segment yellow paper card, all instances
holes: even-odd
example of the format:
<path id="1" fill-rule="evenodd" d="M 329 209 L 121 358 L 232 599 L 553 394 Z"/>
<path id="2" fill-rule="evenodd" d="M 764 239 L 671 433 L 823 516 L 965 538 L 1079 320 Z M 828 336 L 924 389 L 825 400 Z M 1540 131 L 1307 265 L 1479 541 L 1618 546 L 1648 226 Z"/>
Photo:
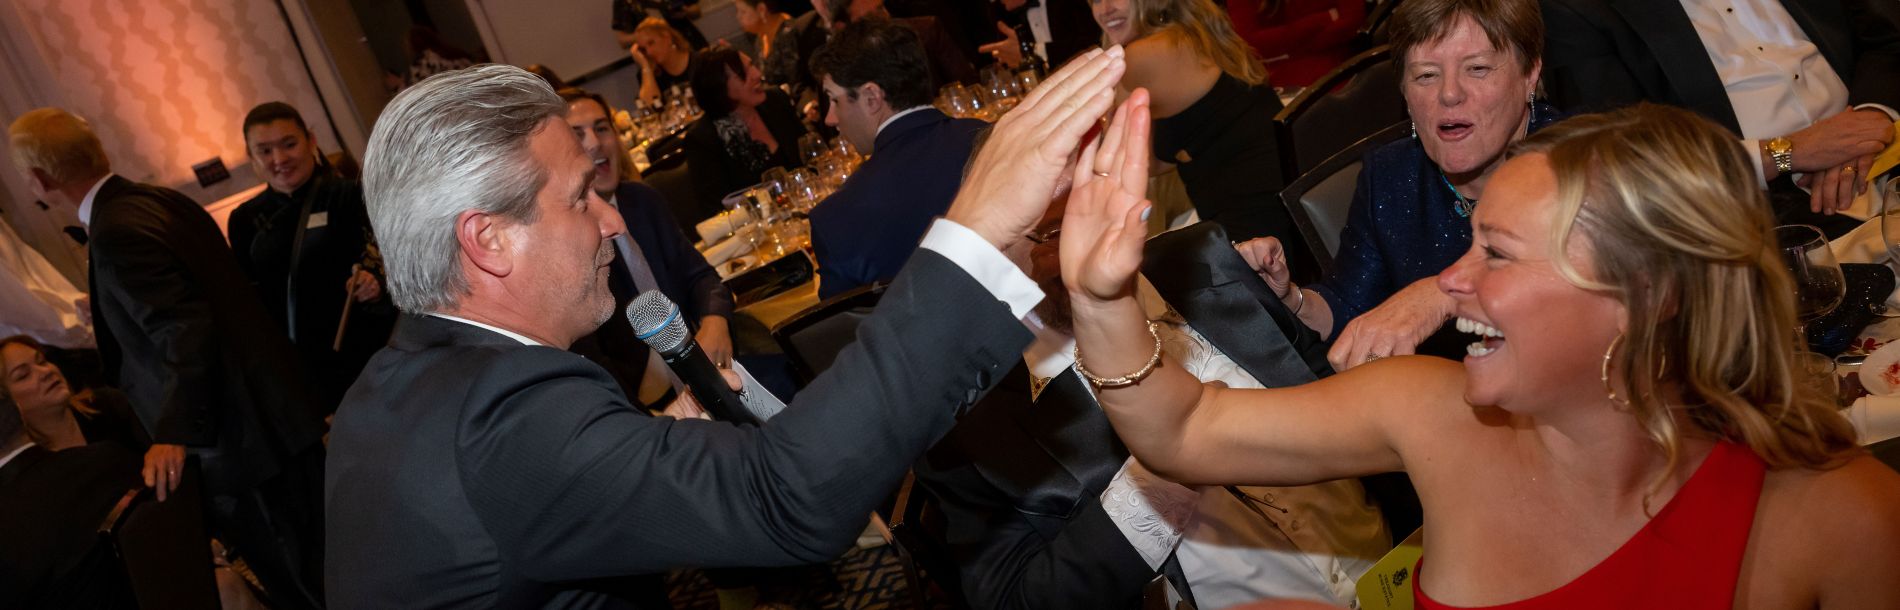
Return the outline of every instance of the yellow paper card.
<path id="1" fill-rule="evenodd" d="M 1379 561 L 1359 579 L 1356 586 L 1360 610 L 1410 610 L 1414 607 L 1413 584 L 1412 579 L 1415 575 L 1415 568 L 1422 553 L 1422 528 L 1416 530 Z"/>
<path id="2" fill-rule="evenodd" d="M 1871 185 L 1873 179 L 1900 164 L 1900 123 L 1896 123 L 1893 127 L 1895 133 L 1895 137 L 1892 144 L 1875 157 L 1865 177 Z"/>

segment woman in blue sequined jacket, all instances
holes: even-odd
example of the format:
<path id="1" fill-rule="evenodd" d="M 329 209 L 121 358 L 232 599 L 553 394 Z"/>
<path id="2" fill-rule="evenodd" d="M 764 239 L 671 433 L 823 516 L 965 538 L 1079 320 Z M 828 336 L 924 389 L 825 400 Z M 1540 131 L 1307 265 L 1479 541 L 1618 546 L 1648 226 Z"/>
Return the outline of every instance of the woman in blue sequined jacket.
<path id="1" fill-rule="evenodd" d="M 1459 357 L 1463 347 L 1449 325 L 1451 300 L 1436 287 L 1433 278 L 1472 246 L 1470 210 L 1479 203 L 1487 179 L 1510 145 L 1559 118 L 1555 109 L 1534 99 L 1541 66 L 1543 26 L 1536 4 L 1477 0 L 1410 0 L 1394 13 L 1390 32 L 1394 61 L 1400 61 L 1400 87 L 1413 123 L 1413 135 L 1367 152 L 1332 272 L 1320 282 L 1300 287 L 1289 282 L 1282 245 L 1272 238 L 1256 239 L 1236 246 L 1303 322 L 1334 342 L 1328 358 L 1338 370 L 1395 354 L 1428 353 Z"/>

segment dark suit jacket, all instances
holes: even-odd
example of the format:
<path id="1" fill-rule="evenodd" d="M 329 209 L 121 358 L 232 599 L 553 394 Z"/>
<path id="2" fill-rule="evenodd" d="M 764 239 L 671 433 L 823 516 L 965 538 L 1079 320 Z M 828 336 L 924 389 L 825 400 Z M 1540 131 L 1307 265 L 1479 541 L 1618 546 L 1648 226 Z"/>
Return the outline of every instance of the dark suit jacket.
<path id="1" fill-rule="evenodd" d="M 132 608 L 125 579 L 96 530 L 121 496 L 140 483 L 140 457 L 114 443 L 99 443 L 53 452 L 32 446 L 0 468 L 0 598 L 8 608 Z"/>
<path id="2" fill-rule="evenodd" d="M 360 182 L 327 175 L 322 169 L 291 196 L 269 189 L 234 210 L 227 224 L 231 247 L 239 266 L 255 287 L 266 311 L 280 327 L 290 330 L 308 381 L 320 395 L 317 405 L 330 411 L 371 354 L 385 344 L 396 313 L 386 300 L 354 305 L 342 352 L 331 349 L 344 308 L 344 284 L 352 274 L 352 265 L 365 264 L 374 273 L 380 273 L 379 262 L 368 254 L 372 245 L 371 228 Z M 306 229 L 301 254 L 291 261 L 301 209 L 307 199 L 312 216 L 323 214 L 324 226 Z M 290 320 L 293 299 L 296 320 Z"/>
<path id="3" fill-rule="evenodd" d="M 775 89 L 767 89 L 767 100 L 756 109 L 780 148 L 769 156 L 764 167 L 752 168 L 731 156 L 719 134 L 716 122 L 709 116 L 700 120 L 685 136 L 684 148 L 695 195 L 699 198 L 696 211 L 703 219 L 723 212 L 722 200 L 725 195 L 761 182 L 761 174 L 771 167 L 797 168 L 799 139 L 808 132 L 786 96 Z"/>
<path id="4" fill-rule="evenodd" d="M 975 403 L 1029 342 L 1029 334 L 1006 308 L 952 262 L 932 252 L 915 256 L 833 367 L 764 427 L 648 416 L 632 408 L 602 369 L 565 351 L 522 344 L 474 326 L 426 316 L 404 317 L 394 338 L 354 386 L 334 421 L 326 480 L 327 551 L 326 588 L 332 608 L 446 607 L 568 608 L 628 607 L 613 591 L 623 577 L 680 567 L 792 565 L 830 560 L 851 545 L 870 510 L 898 484 L 907 465 L 947 431 L 958 411 Z"/>
<path id="5" fill-rule="evenodd" d="M 641 183 L 623 182 L 617 190 L 616 201 L 628 236 L 647 262 L 661 292 L 678 305 L 692 330 L 696 332 L 700 319 L 710 315 L 730 318 L 734 308 L 733 295 L 698 251 L 693 248 L 658 191 Z M 593 334 L 576 343 L 571 350 L 598 363 L 612 375 L 629 397 L 636 397 L 650 350 L 637 336 L 622 311 L 639 293 L 616 247 L 608 283 L 616 298 L 615 314 Z"/>
<path id="6" fill-rule="evenodd" d="M 276 474 L 281 459 L 317 445 L 323 433 L 322 417 L 312 406 L 289 341 L 267 315 L 211 218 L 197 203 L 175 191 L 136 183 L 114 176 L 96 194 L 90 228 L 92 300 L 95 328 L 107 375 L 126 393 L 156 443 L 186 445 L 202 457 L 208 493 L 222 495 L 245 489 Z"/>
<path id="7" fill-rule="evenodd" d="M 866 284 L 892 279 L 904 265 L 935 218 L 946 213 L 960 186 L 964 166 L 971 153 L 975 136 L 988 125 L 975 119 L 953 119 L 933 108 L 926 107 L 887 125 L 876 137 L 870 158 L 834 193 L 814 208 L 810 214 L 812 241 L 820 279 L 820 298 L 827 298 Z"/>
<path id="8" fill-rule="evenodd" d="M 957 581 L 972 608 L 1139 608 L 1144 587 L 1156 575 L 1104 510 L 1098 498 L 1130 455 L 1072 370 L 1055 379 L 1037 400 L 1031 400 L 1027 368 L 1019 364 L 995 390 L 959 419 L 956 426 L 912 468 L 917 480 L 937 498 L 946 526 L 944 543 L 958 568 Z"/>
<path id="9" fill-rule="evenodd" d="M 1596 112 L 1644 100 L 1686 107 L 1739 133 L 1740 128 L 1720 78 L 1689 18 L 1678 3 L 1643 0 L 1541 0 L 1547 32 L 1543 80 L 1553 103 L 1572 112 Z M 1850 104 L 1877 103 L 1900 109 L 1900 5 L 1890 0 L 1782 0 L 1792 18 L 1848 86 Z"/>

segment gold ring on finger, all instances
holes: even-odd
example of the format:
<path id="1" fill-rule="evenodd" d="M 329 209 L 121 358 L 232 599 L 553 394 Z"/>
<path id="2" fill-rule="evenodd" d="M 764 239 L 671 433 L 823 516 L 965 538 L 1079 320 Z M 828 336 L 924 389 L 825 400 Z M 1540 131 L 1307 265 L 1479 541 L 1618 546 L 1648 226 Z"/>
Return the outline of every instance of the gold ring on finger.
<path id="1" fill-rule="evenodd" d="M 1096 176 L 1101 177 L 1109 177 L 1111 173 L 1098 170 L 1093 170 L 1092 168 L 1091 172 Z"/>

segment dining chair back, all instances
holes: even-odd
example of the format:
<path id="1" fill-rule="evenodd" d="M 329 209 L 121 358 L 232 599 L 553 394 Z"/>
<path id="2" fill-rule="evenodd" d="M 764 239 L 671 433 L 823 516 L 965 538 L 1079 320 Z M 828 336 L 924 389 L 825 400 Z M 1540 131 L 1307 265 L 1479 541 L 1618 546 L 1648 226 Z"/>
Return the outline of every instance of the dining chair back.
<path id="1" fill-rule="evenodd" d="M 884 292 L 886 284 L 881 282 L 853 289 L 816 304 L 774 326 L 771 334 L 786 354 L 801 384 L 809 383 L 830 366 L 841 351 L 856 341 L 856 329 L 871 313 Z"/>
<path id="2" fill-rule="evenodd" d="M 210 547 L 204 527 L 200 468 L 194 456 L 188 459 L 180 484 L 161 503 L 150 488 L 138 484 L 128 491 L 100 525 L 99 532 L 107 541 L 123 569 L 139 608 L 217 608 L 220 602 L 209 554 Z"/>
<path id="3" fill-rule="evenodd" d="M 1348 217 L 1357 185 L 1363 156 L 1368 150 L 1400 138 L 1409 128 L 1408 123 L 1400 122 L 1376 131 L 1333 155 L 1299 177 L 1281 191 L 1281 200 L 1310 248 L 1323 276 L 1332 272 L 1342 232 Z"/>

